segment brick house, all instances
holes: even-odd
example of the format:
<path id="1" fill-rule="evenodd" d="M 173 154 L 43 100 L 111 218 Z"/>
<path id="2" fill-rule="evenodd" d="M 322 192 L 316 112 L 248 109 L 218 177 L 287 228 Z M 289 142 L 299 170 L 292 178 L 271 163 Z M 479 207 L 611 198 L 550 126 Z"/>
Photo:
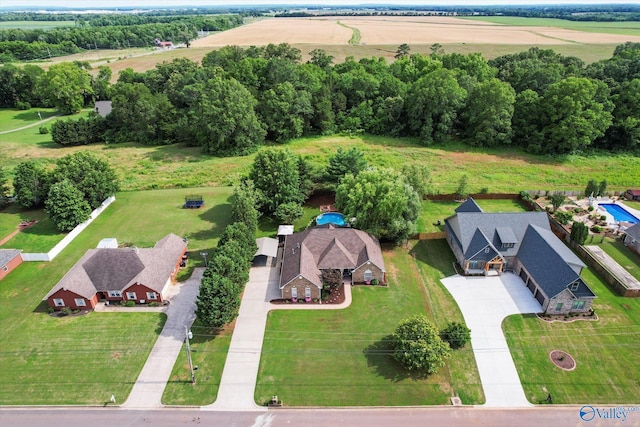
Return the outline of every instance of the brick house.
<path id="1" fill-rule="evenodd" d="M 495 275 L 509 269 L 519 276 L 547 314 L 565 314 L 575 312 L 585 312 L 589 310 L 595 295 L 579 276 L 585 266 L 581 260 L 552 233 L 546 212 L 498 213 L 485 213 L 471 197 L 466 202 L 458 207 L 455 214 L 445 220 L 447 240 L 464 274 L 469 275 Z"/>
<path id="2" fill-rule="evenodd" d="M 304 231 L 286 236 L 283 250 L 279 288 L 283 299 L 320 299 L 323 285 L 321 278 L 322 270 L 340 270 L 344 278 L 352 283 L 366 283 L 375 280 L 386 282 L 386 272 L 380 246 L 377 238 L 363 231 L 351 228 L 339 228 L 329 225 L 310 228 Z"/>
<path id="3" fill-rule="evenodd" d="M 98 301 L 121 302 L 133 301 L 138 304 L 153 302 L 163 303 L 168 286 L 174 281 L 187 246 L 183 239 L 174 234 L 169 234 L 162 239 L 152 248 L 98 248 L 87 251 L 83 256 L 54 287 L 45 297 L 50 307 L 60 309 L 67 307 L 73 309 L 94 309 Z"/>
<path id="4" fill-rule="evenodd" d="M 23 262 L 21 255 L 21 250 L 13 249 L 0 249 L 0 280 L 7 276 L 10 272 Z"/>

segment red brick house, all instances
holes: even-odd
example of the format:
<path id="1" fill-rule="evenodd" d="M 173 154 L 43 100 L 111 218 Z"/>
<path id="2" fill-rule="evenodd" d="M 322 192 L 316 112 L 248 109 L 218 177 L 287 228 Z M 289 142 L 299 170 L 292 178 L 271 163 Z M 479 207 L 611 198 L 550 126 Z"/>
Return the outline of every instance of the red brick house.
<path id="1" fill-rule="evenodd" d="M 381 282 L 386 282 L 386 272 L 381 249 L 377 238 L 363 231 L 351 228 L 337 228 L 331 225 L 324 227 L 316 227 L 286 236 L 283 252 L 280 282 L 280 288 L 283 299 L 320 299 L 323 285 L 321 278 L 322 270 L 340 270 L 345 278 L 349 279 L 353 283 L 366 283 L 375 279 Z"/>
<path id="2" fill-rule="evenodd" d="M 45 297 L 50 307 L 60 309 L 67 307 L 73 309 L 93 309 L 100 300 L 113 302 L 130 301 L 140 304 L 153 302 L 162 303 L 168 286 L 174 281 L 187 246 L 183 239 L 174 234 L 169 234 L 162 239 L 152 248 L 101 248 L 89 250 L 67 273 Z"/>
<path id="3" fill-rule="evenodd" d="M 21 250 L 11 249 L 0 249 L 0 281 L 11 272 L 15 268 L 22 263 Z"/>

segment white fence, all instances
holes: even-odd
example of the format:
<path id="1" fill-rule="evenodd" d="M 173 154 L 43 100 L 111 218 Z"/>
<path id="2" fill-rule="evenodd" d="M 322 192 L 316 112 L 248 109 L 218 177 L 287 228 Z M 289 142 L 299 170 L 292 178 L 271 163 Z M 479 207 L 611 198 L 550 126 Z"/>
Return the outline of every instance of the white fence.
<path id="1" fill-rule="evenodd" d="M 98 217 L 109 205 L 115 201 L 115 196 L 111 196 L 102 202 L 101 206 L 95 209 L 90 215 L 89 219 L 77 226 L 70 232 L 57 244 L 47 253 L 21 253 L 22 261 L 43 261 L 50 262 L 80 234 L 88 225 L 92 223 L 94 219 Z"/>

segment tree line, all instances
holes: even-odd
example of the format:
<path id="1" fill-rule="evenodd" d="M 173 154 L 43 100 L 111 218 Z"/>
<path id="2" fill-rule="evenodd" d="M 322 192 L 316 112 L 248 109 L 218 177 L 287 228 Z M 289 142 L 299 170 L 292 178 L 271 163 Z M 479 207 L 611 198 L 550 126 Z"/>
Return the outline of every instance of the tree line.
<path id="1" fill-rule="evenodd" d="M 243 17 L 238 15 L 193 16 L 179 17 L 144 17 L 134 18 L 130 15 L 116 15 L 107 17 L 102 16 L 89 21 L 78 21 L 75 27 L 59 27 L 52 29 L 21 29 L 17 28 L 0 30 L 0 62 L 28 61 L 75 53 L 87 49 L 117 49 L 153 46 L 155 38 L 186 44 L 197 37 L 198 31 L 223 31 L 242 25 Z M 131 20 L 141 22 L 136 24 L 127 24 Z"/>
<path id="2" fill-rule="evenodd" d="M 110 85 L 106 67 L 94 78 L 79 64 L 67 63 L 54 65 L 45 73 L 34 68 L 2 67 L 0 74 L 0 105 L 14 106 L 23 99 L 31 99 L 38 105 L 54 105 L 65 113 L 77 111 L 96 97 L 112 100 L 113 110 L 106 120 L 105 142 L 133 141 L 143 144 L 183 144 L 202 147 L 203 152 L 217 156 L 243 155 L 253 152 L 266 140 L 282 144 L 300 136 L 339 133 L 415 137 L 426 146 L 457 139 L 477 147 L 521 146 L 527 151 L 539 154 L 560 154 L 580 152 L 593 148 L 608 150 L 637 150 L 640 139 L 640 43 L 628 43 L 616 47 L 612 57 L 586 66 L 579 58 L 563 56 L 549 49 L 534 48 L 488 61 L 479 54 L 445 53 L 440 45 L 433 45 L 431 55 L 411 54 L 409 45 L 400 45 L 395 62 L 387 63 L 384 58 L 347 59 L 335 65 L 331 56 L 319 48 L 310 52 L 310 60 L 302 64 L 301 51 L 286 44 L 244 48 L 229 46 L 208 53 L 199 64 L 184 58 L 159 64 L 153 69 L 140 74 L 128 68 L 121 72 L 116 84 Z"/>

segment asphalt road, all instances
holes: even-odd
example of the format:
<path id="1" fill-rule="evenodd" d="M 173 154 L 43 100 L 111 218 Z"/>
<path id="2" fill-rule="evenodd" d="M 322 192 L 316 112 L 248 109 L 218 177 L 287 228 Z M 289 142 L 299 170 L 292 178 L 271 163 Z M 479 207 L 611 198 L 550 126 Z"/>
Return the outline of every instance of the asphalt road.
<path id="1" fill-rule="evenodd" d="M 597 417 L 587 422 L 580 418 L 580 406 L 543 406 L 534 408 L 518 409 L 486 409 L 477 407 L 443 408 L 378 408 L 356 409 L 280 409 L 258 412 L 235 412 L 205 411 L 198 409 L 183 409 L 129 410 L 117 408 L 35 408 L 0 409 L 0 426 L 59 427 L 80 426 L 172 426 L 194 426 L 199 425 L 233 427 L 327 426 L 406 427 L 444 426 L 449 427 L 486 426 L 506 426 L 529 427 L 552 426 L 640 426 L 640 412 L 629 413 L 626 420 Z"/>

